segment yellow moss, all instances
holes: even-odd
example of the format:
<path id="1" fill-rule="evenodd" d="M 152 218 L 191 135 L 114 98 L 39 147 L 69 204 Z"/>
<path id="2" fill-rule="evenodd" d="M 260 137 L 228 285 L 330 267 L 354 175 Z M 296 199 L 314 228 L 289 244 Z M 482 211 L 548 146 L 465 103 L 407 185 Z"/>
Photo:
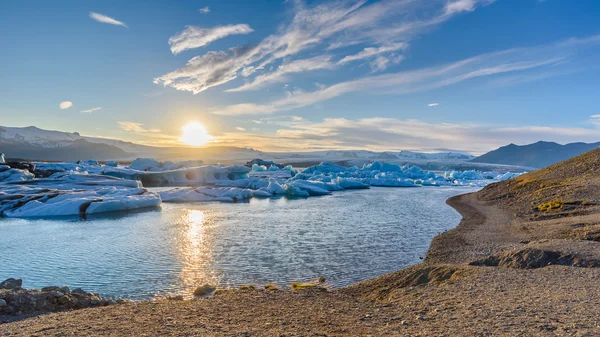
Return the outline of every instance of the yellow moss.
<path id="1" fill-rule="evenodd" d="M 564 204 L 562 201 L 558 200 L 554 200 L 537 206 L 537 209 L 540 211 L 548 211 L 556 209 L 560 209 L 563 205 Z"/>
<path id="2" fill-rule="evenodd" d="M 255 290 L 257 289 L 255 285 L 251 284 L 249 285 L 243 285 L 238 288 L 240 290 Z"/>
<path id="3" fill-rule="evenodd" d="M 325 287 L 317 285 L 319 284 L 313 283 L 306 283 L 296 282 L 292 282 L 291 286 L 292 290 L 297 291 L 299 291 L 309 289 L 315 289 L 325 291 L 329 290 Z"/>

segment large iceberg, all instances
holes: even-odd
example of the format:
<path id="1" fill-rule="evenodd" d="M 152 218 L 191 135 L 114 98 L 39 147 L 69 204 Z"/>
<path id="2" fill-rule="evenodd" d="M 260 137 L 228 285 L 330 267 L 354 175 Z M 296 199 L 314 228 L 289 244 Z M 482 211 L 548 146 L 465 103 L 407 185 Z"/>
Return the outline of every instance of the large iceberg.
<path id="1" fill-rule="evenodd" d="M 17 182 L 7 183 L 0 186 L 0 217 L 45 217 L 77 215 L 83 217 L 92 214 L 121 211 L 127 211 L 160 206 L 161 200 L 159 195 L 144 188 L 136 181 L 130 181 L 108 177 L 77 175 L 72 174 L 59 178 L 48 178 Z"/>

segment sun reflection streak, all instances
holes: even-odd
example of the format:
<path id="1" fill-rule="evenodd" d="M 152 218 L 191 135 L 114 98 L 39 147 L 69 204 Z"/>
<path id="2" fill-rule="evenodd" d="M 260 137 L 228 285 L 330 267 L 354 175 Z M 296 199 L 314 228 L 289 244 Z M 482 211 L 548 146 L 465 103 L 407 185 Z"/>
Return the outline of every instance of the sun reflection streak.
<path id="1" fill-rule="evenodd" d="M 177 243 L 177 247 L 179 258 L 182 264 L 182 268 L 179 277 L 181 281 L 183 291 L 182 295 L 190 297 L 195 287 L 205 284 L 217 285 L 221 278 L 219 271 L 211 269 L 213 254 L 214 239 L 212 236 L 212 229 L 215 227 L 211 220 L 211 216 L 204 211 L 194 209 L 190 209 L 181 217 L 181 229 L 178 234 Z"/>

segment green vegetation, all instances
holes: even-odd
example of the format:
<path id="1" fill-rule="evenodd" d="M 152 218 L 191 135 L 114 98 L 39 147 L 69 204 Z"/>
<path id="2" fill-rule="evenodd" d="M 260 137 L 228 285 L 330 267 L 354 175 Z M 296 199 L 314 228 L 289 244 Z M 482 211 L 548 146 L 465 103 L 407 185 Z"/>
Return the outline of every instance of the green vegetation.
<path id="1" fill-rule="evenodd" d="M 256 286 L 252 284 L 248 285 L 243 285 L 238 288 L 240 290 L 257 290 Z"/>

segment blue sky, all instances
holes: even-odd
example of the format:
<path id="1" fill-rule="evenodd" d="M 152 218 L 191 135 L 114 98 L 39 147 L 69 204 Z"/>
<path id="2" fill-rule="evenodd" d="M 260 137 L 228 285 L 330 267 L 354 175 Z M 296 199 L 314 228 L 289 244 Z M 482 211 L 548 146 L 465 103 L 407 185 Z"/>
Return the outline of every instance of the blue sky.
<path id="1" fill-rule="evenodd" d="M 521 144 L 543 139 L 561 142 L 600 141 L 600 24 L 597 19 L 600 2 L 593 0 L 518 0 L 260 1 L 4 1 L 0 3 L 0 22 L 2 50 L 0 54 L 0 125 L 38 127 L 158 145 L 179 145 L 182 127 L 191 122 L 203 123 L 217 144 L 249 146 L 264 150 L 354 149 L 389 150 L 410 149 L 419 150 L 456 149 L 480 153 L 511 142 Z"/>

